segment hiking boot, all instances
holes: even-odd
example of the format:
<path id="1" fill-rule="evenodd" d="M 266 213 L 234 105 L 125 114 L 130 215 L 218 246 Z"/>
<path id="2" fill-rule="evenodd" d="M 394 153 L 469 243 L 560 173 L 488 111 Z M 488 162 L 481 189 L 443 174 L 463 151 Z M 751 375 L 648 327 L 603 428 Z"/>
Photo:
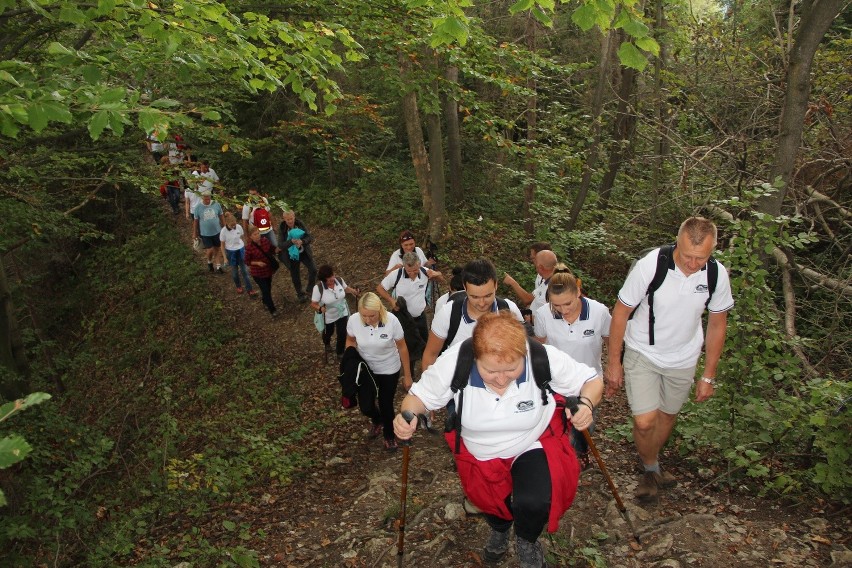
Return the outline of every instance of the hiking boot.
<path id="1" fill-rule="evenodd" d="M 369 430 L 368 437 L 372 439 L 376 438 L 383 433 L 383 424 L 372 424 Z"/>
<path id="2" fill-rule="evenodd" d="M 397 451 L 398 447 L 397 443 L 396 438 L 392 438 L 388 439 L 384 439 L 384 446 L 385 450 L 389 452 L 393 452 Z"/>
<path id="3" fill-rule="evenodd" d="M 220 274 L 223 274 L 224 272 L 222 265 L 216 265 L 215 271 Z"/>
<path id="4" fill-rule="evenodd" d="M 645 502 L 655 501 L 657 497 L 660 474 L 650 471 L 646 471 L 643 475 L 635 492 L 635 497 L 639 500 Z"/>
<path id="5" fill-rule="evenodd" d="M 542 546 L 538 541 L 534 542 L 530 542 L 522 538 L 518 537 L 516 543 L 516 552 L 520 568 L 548 568 L 544 558 L 544 552 Z"/>
<path id="6" fill-rule="evenodd" d="M 658 484 L 660 488 L 664 489 L 668 489 L 673 488 L 677 486 L 678 482 L 677 478 L 669 472 L 663 471 L 662 470 L 658 479 Z"/>
<path id="7" fill-rule="evenodd" d="M 492 563 L 498 563 L 503 560 L 508 550 L 509 540 L 509 531 L 503 532 L 499 532 L 492 528 L 488 539 L 482 551 L 482 558 L 485 562 Z"/>

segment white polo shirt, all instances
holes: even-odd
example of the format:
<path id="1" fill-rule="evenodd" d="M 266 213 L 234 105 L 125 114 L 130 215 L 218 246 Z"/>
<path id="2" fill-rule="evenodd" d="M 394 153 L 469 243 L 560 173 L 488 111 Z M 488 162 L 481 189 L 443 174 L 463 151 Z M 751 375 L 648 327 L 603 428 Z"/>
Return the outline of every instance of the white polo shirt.
<path id="1" fill-rule="evenodd" d="M 244 248 L 245 244 L 242 237 L 244 233 L 242 226 L 237 223 L 234 228 L 230 229 L 226 226 L 221 229 L 219 236 L 221 242 L 225 244 L 225 249 L 231 251 L 239 250 Z"/>
<path id="2" fill-rule="evenodd" d="M 449 333 L 450 322 L 452 311 L 453 302 L 447 302 L 440 310 L 436 312 L 431 325 L 431 331 L 437 336 L 442 339 L 446 339 Z M 450 345 L 455 345 L 471 337 L 477 321 L 471 318 L 468 311 L 468 300 L 466 296 L 463 300 L 462 314 L 457 331 Z M 517 320 L 523 322 L 523 318 L 517 305 L 512 301 L 507 299 L 508 308 Z M 492 305 L 491 312 L 499 311 L 496 298 Z"/>
<path id="3" fill-rule="evenodd" d="M 530 360 L 527 356 L 524 373 L 510 385 L 503 395 L 498 395 L 485 385 L 474 362 L 464 397 L 461 420 L 462 424 L 461 436 L 468 450 L 479 460 L 498 458 L 513 458 L 529 450 L 540 446 L 538 439 L 547 427 L 556 409 L 552 395 L 548 393 L 548 405 L 542 405 L 541 392 L 534 380 Z M 454 396 L 450 388 L 459 353 L 459 346 L 455 345 L 440 356 L 411 388 L 410 393 L 418 397 L 429 411 L 442 408 L 453 398 L 458 405 L 458 392 Z M 595 370 L 576 361 L 552 346 L 546 345 L 551 374 L 551 389 L 565 396 L 577 396 L 584 384 L 599 375 Z"/>
<path id="4" fill-rule="evenodd" d="M 563 319 L 560 313 L 553 312 L 549 302 L 537 310 L 534 315 L 534 332 L 536 337 L 544 337 L 549 344 L 568 354 L 576 360 L 593 368 L 601 375 L 603 371 L 601 361 L 603 338 L 609 336 L 611 317 L 608 309 L 602 303 L 581 296 L 581 311 L 576 321 L 572 324 Z"/>
<path id="5" fill-rule="evenodd" d="M 630 308 L 636 307 L 633 317 L 628 322 L 624 341 L 627 346 L 640 352 L 655 364 L 663 368 L 684 369 L 696 366 L 704 341 L 702 316 L 709 293 L 706 267 L 687 277 L 670 258 L 668 273 L 662 285 L 654 294 L 655 336 L 655 345 L 649 345 L 649 311 L 646 299 L 646 291 L 655 273 L 659 249 L 654 249 L 636 263 L 619 292 L 618 299 Z M 715 291 L 708 308 L 711 313 L 721 313 L 731 310 L 734 305 L 728 273 L 722 264 L 718 262 L 718 277 Z"/>
<path id="6" fill-rule="evenodd" d="M 417 317 L 421 315 L 426 307 L 426 301 L 425 292 L 429 279 L 423 272 L 422 266 L 418 271 L 416 279 L 410 279 L 403 268 L 401 268 L 388 274 L 381 282 L 382 287 L 389 292 L 393 291 L 397 297 L 401 297 L 405 298 L 407 304 L 407 308 L 412 317 Z M 402 274 L 397 283 L 398 274 L 401 269 Z"/>
<path id="7" fill-rule="evenodd" d="M 326 288 L 322 282 L 319 282 L 313 287 L 311 301 L 318 302 L 321 306 L 325 306 L 326 310 L 324 314 L 326 324 L 330 324 L 341 318 L 349 315 L 349 310 L 346 298 L 346 284 L 341 277 L 339 283 L 336 277 L 333 288 Z"/>
<path id="8" fill-rule="evenodd" d="M 389 270 L 402 263 L 402 256 L 400 253 L 400 249 L 396 249 L 391 255 L 389 261 L 386 271 Z M 415 247 L 414 252 L 418 257 L 420 261 L 421 265 L 425 267 L 428 259 L 425 255 L 424 251 L 419 247 Z"/>
<path id="9" fill-rule="evenodd" d="M 533 299 L 529 307 L 529 308 L 535 315 L 536 311 L 547 303 L 546 298 L 547 288 L 548 290 L 549 278 L 546 279 L 537 274 L 536 285 L 532 293 Z"/>
<path id="10" fill-rule="evenodd" d="M 401 369 L 401 362 L 396 342 L 404 338 L 403 328 L 394 314 L 388 313 L 388 320 L 386 324 L 380 324 L 376 327 L 364 324 L 359 313 L 355 313 L 348 318 L 347 325 L 347 335 L 354 337 L 357 343 L 357 351 L 375 374 L 391 374 L 397 372 Z"/>

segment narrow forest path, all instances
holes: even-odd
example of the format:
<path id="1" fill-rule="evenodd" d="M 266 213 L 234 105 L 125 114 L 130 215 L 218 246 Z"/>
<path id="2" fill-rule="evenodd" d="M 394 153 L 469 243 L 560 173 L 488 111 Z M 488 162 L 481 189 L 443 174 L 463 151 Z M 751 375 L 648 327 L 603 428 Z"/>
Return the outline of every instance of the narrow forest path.
<path id="1" fill-rule="evenodd" d="M 274 299 L 283 315 L 272 321 L 259 302 L 236 294 L 229 275 L 209 275 L 211 293 L 225 305 L 233 326 L 250 338 L 265 340 L 280 375 L 273 379 L 285 383 L 300 403 L 299 416 L 268 416 L 292 429 L 322 416 L 328 426 L 319 437 L 296 439 L 292 448 L 314 464 L 287 484 L 262 484 L 230 506 L 229 515 L 265 538 L 254 537 L 240 543 L 258 552 L 261 566 L 294 567 L 392 567 L 397 565 L 395 517 L 399 507 L 402 452 L 387 453 L 379 441 L 366 439 L 368 421 L 356 411 L 340 408 L 336 362 L 324 363 L 321 340 L 313 325 L 310 305 L 298 303 L 287 270 L 283 267 L 274 277 Z M 563 518 L 558 532 L 543 539 L 554 566 L 682 567 L 852 566 L 849 518 L 826 516 L 817 503 L 794 507 L 715 490 L 708 482 L 716 475 L 687 466 L 670 451 L 664 460 L 681 480 L 680 486 L 663 494 L 657 504 L 639 507 L 631 497 L 638 479 L 633 445 L 607 440 L 600 432 L 627 419 L 626 402 L 623 396 L 603 403 L 596 441 L 643 542 L 641 551 L 630 546 L 630 534 L 597 467 L 584 472 L 574 506 Z M 408 509 L 403 567 L 481 567 L 479 552 L 489 530 L 482 519 L 466 516 L 461 506 L 462 495 L 450 454 L 441 436 L 417 432 L 411 451 Z M 307 220 L 314 237 L 316 264 L 331 263 L 348 284 L 366 290 L 375 288 L 394 243 L 380 250 L 364 245 L 357 230 L 328 229 Z M 209 540 L 237 538 L 224 532 L 207 536 Z M 513 552 L 500 566 L 516 566 Z M 181 218 L 176 222 L 186 236 L 188 224 Z M 576 556 L 582 547 L 588 562 Z"/>

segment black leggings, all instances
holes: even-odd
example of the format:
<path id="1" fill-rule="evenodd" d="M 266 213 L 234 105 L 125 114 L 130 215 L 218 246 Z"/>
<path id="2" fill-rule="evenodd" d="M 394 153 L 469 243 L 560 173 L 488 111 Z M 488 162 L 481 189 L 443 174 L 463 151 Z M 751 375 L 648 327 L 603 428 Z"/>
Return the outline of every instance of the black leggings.
<path id="1" fill-rule="evenodd" d="M 336 332 L 337 336 L 336 343 L 336 355 L 341 356 L 344 352 L 347 335 L 346 329 L 348 318 L 344 316 L 332 323 L 327 323 L 322 335 L 323 343 L 326 345 L 330 345 L 331 336 Z"/>
<path id="2" fill-rule="evenodd" d="M 261 293 L 262 302 L 266 306 L 270 313 L 274 314 L 276 312 L 276 308 L 272 299 L 271 287 L 272 277 L 265 278 L 253 276 L 254 279 Z"/>
<path id="3" fill-rule="evenodd" d="M 535 542 L 542 532 L 549 519 L 551 500 L 551 477 L 544 450 L 537 448 L 521 454 L 512 465 L 511 472 L 513 483 L 513 492 L 505 501 L 513 515 L 516 535 L 530 542 Z M 485 518 L 491 528 L 499 532 L 507 532 L 514 522 L 486 514 Z"/>
<path id="4" fill-rule="evenodd" d="M 385 439 L 392 439 L 394 436 L 392 423 L 395 416 L 394 411 L 394 399 L 399 382 L 400 370 L 394 373 L 383 375 L 373 373 L 372 378 L 366 373 L 362 373 L 360 377 L 360 385 L 358 385 L 358 400 L 361 413 L 370 418 L 374 425 L 383 424 L 383 435 Z M 378 397 L 378 407 L 375 405 Z"/>

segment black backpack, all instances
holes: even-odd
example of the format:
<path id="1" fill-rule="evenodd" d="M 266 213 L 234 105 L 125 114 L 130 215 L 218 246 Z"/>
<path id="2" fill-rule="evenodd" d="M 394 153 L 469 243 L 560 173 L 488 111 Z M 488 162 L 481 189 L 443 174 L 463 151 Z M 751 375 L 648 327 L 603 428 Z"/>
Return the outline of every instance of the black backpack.
<path id="1" fill-rule="evenodd" d="M 393 292 L 402 278 L 404 274 L 404 268 L 398 268 L 397 275 L 394 284 L 388 292 Z M 427 269 L 421 266 L 419 271 L 428 279 L 428 273 Z"/>
<path id="2" fill-rule="evenodd" d="M 462 429 L 461 419 L 464 395 L 464 390 L 467 385 L 474 362 L 473 339 L 470 338 L 461 343 L 455 370 L 450 386 L 453 393 L 460 392 L 457 406 L 452 399 L 447 406 L 447 417 L 445 427 L 446 432 L 455 431 L 455 454 L 460 452 L 461 429 Z M 545 347 L 535 339 L 527 341 L 528 349 L 531 359 L 531 365 L 535 382 L 541 391 L 543 406 L 548 404 L 548 393 L 557 394 L 550 388 L 551 377 L 549 361 Z"/>
<path id="3" fill-rule="evenodd" d="M 461 322 L 463 305 L 467 293 L 463 290 L 452 293 L 447 300 L 448 303 L 452 302 L 450 319 L 448 332 L 441 350 L 441 354 L 450 346 L 453 340 L 456 335 Z M 509 310 L 508 302 L 504 299 L 498 297 L 496 298 L 498 310 Z"/>
<path id="4" fill-rule="evenodd" d="M 675 244 L 669 244 L 659 248 L 657 259 L 655 274 L 647 289 L 646 293 L 649 309 L 649 345 L 655 345 L 654 330 L 655 318 L 653 306 L 654 304 L 654 294 L 660 287 L 663 283 L 667 275 L 669 265 L 672 261 Z M 705 304 L 705 309 L 709 305 L 716 287 L 718 279 L 718 264 L 715 258 L 711 256 L 706 264 L 709 295 Z M 632 319 L 636 309 L 638 308 L 638 305 L 632 310 L 628 319 Z M 641 259 L 647 254 L 644 250 L 640 255 Z"/>

